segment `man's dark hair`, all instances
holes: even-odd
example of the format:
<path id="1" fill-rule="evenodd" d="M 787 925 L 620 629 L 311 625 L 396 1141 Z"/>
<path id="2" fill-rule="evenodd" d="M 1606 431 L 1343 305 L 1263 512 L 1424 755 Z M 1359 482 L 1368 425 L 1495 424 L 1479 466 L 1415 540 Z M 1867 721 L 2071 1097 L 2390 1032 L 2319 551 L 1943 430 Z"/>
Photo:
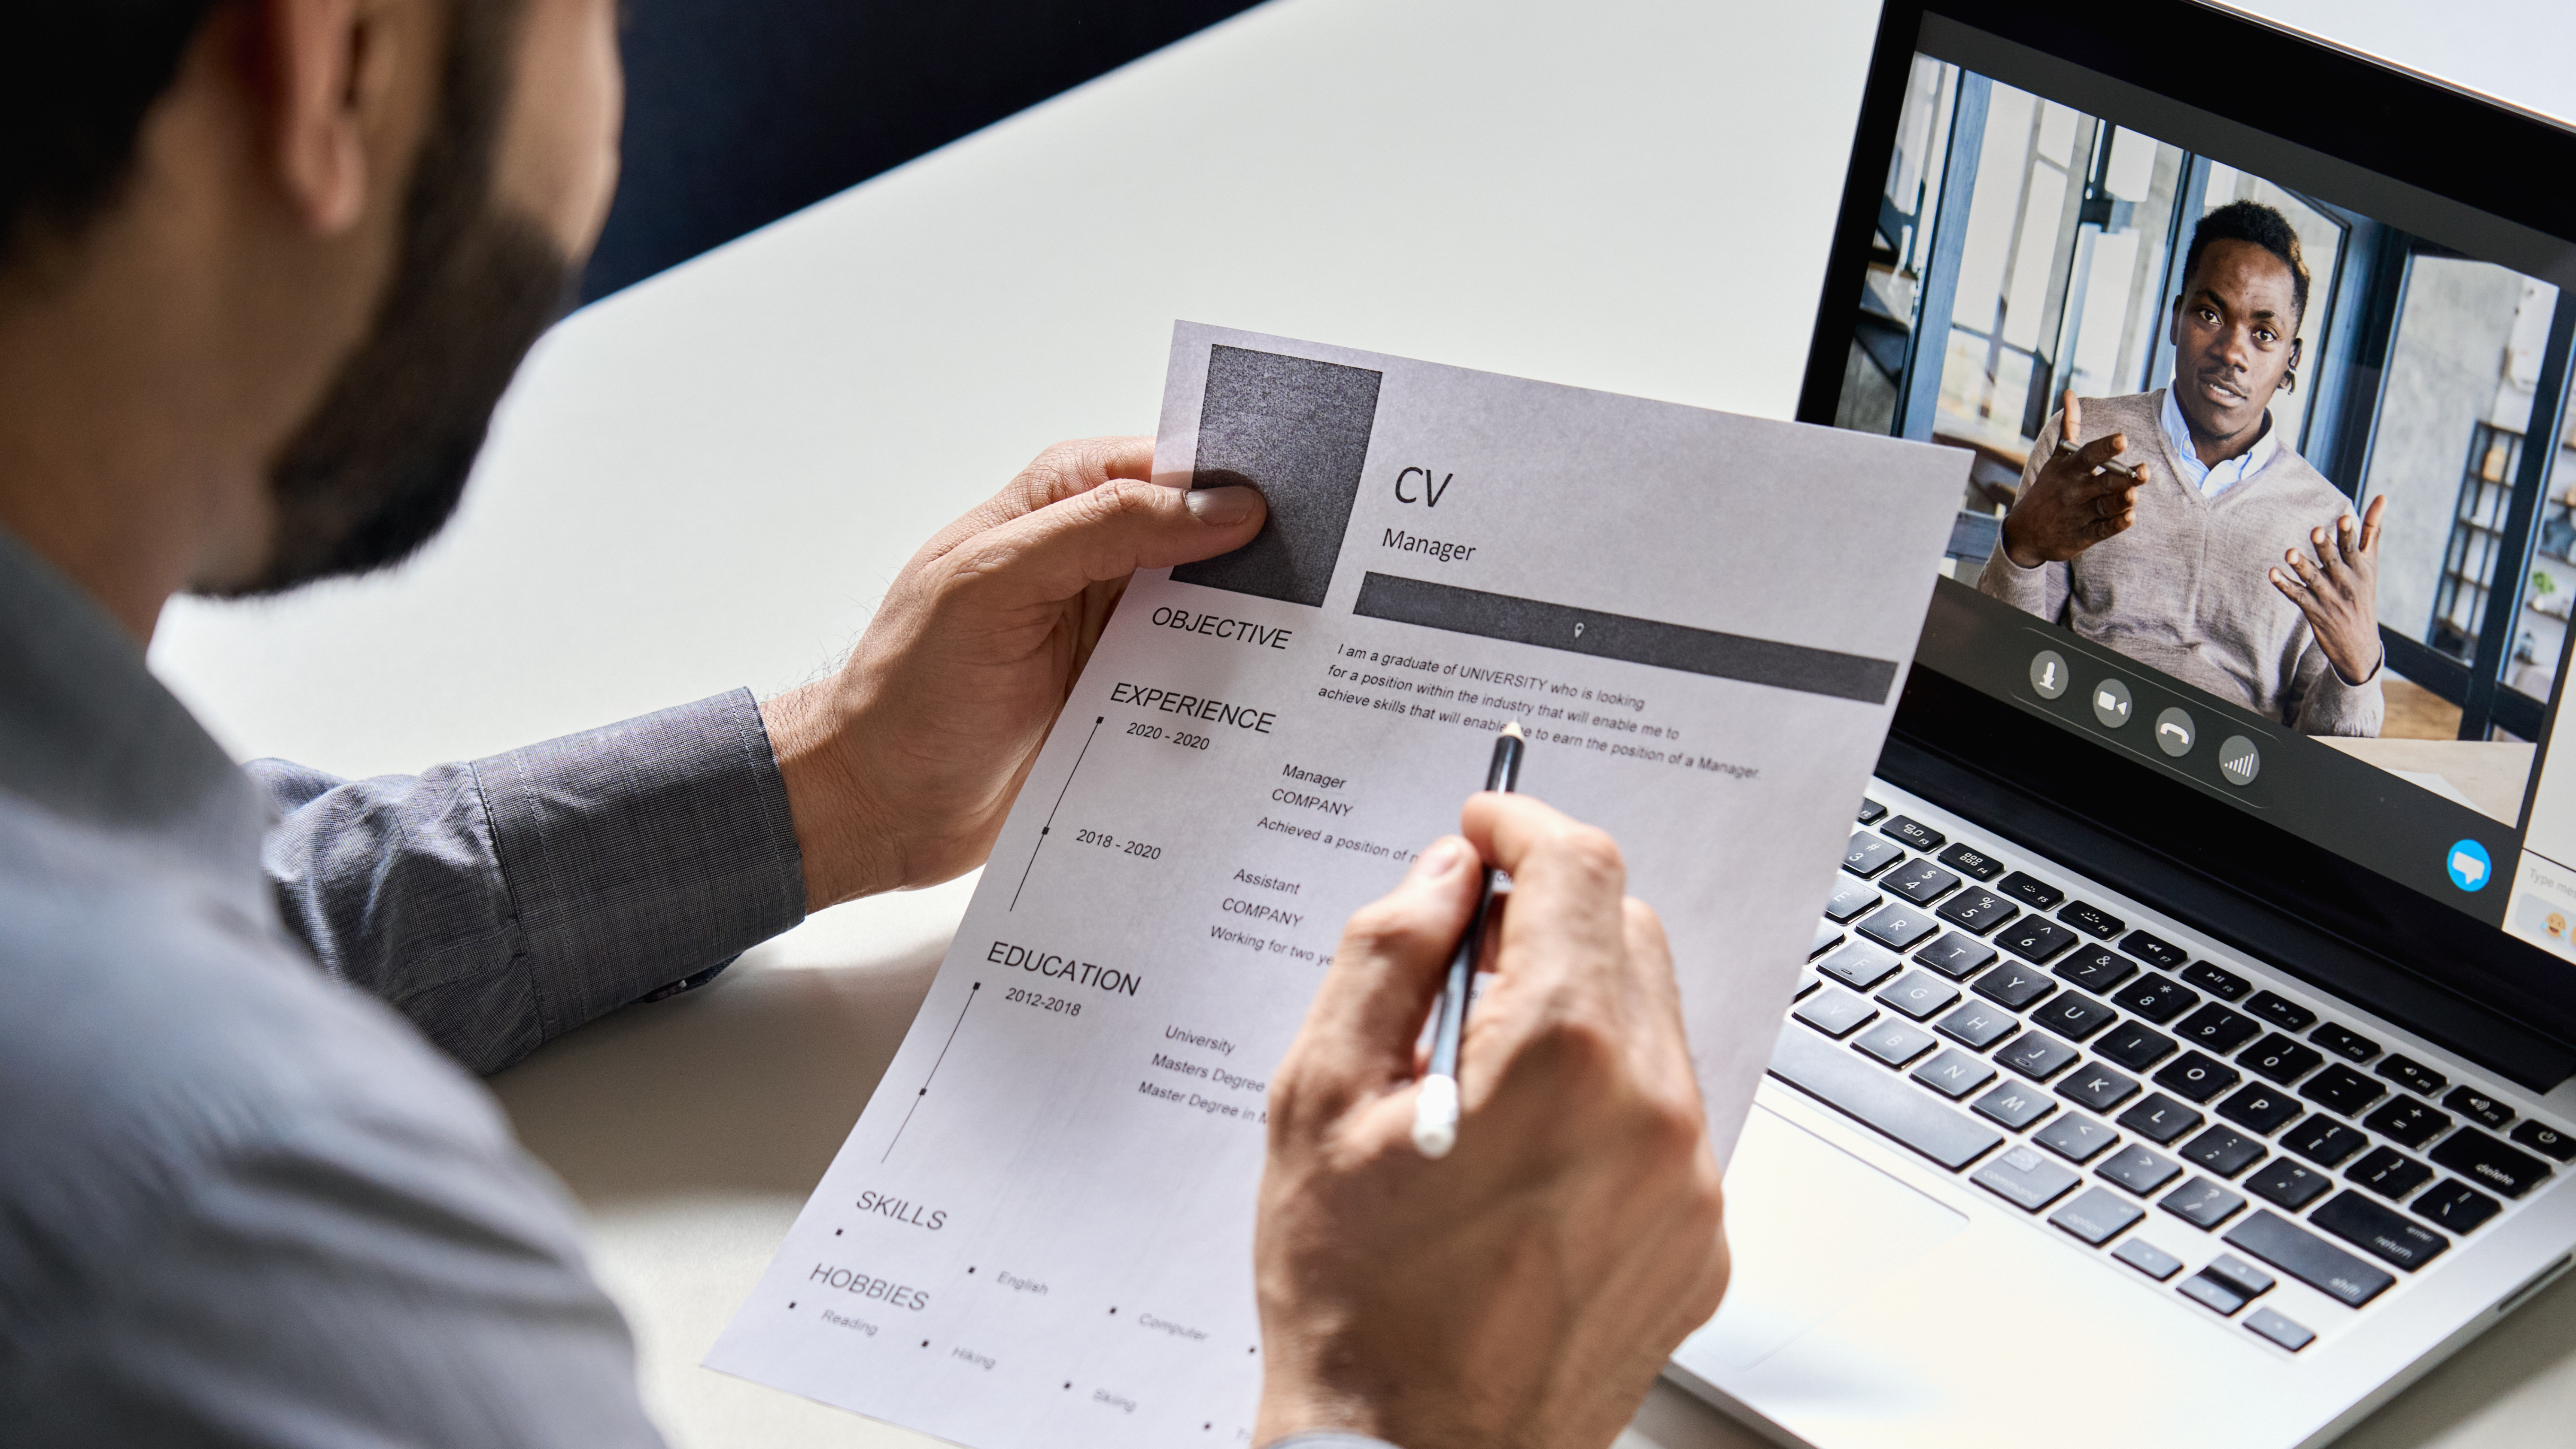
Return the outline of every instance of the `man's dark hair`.
<path id="1" fill-rule="evenodd" d="M 2303 261 L 2299 237 L 2287 218 L 2278 209 L 2250 200 L 2237 200 L 2209 212 L 2196 226 L 2185 259 L 2184 276 L 2186 284 L 2196 275 L 2206 249 L 2216 241 L 2231 240 L 2258 245 L 2282 261 L 2292 273 L 2295 309 L 2302 320 L 2310 292 L 2310 275 Z"/>
<path id="2" fill-rule="evenodd" d="M 187 48 L 218 0 L 70 0 L 14 6 L 7 41 L 0 49 L 0 144 L 0 265 L 12 261 L 35 233 L 73 233 L 111 205 L 132 164 L 142 121 L 154 102 L 170 88 Z"/>

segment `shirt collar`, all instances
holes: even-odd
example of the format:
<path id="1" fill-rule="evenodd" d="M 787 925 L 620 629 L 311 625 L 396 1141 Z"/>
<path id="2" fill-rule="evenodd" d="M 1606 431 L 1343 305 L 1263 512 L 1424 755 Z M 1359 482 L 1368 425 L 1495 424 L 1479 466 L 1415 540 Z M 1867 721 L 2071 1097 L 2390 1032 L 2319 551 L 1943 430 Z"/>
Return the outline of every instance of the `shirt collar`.
<path id="1" fill-rule="evenodd" d="M 2179 408 L 2171 385 L 2162 391 L 2160 421 L 2169 449 L 2186 474 L 2186 480 L 2206 498 L 2214 498 L 2229 488 L 2258 474 L 2281 451 L 2274 420 L 2267 410 L 2261 432 L 2247 453 L 2212 467 L 2199 461 L 2187 422 Z"/>
<path id="2" fill-rule="evenodd" d="M 147 668 L 143 650 L 89 594 L 5 530 L 0 530 L 0 790 L 67 821 L 149 840 L 159 850 L 215 863 L 228 874 L 255 873 L 264 814 L 248 778 Z"/>

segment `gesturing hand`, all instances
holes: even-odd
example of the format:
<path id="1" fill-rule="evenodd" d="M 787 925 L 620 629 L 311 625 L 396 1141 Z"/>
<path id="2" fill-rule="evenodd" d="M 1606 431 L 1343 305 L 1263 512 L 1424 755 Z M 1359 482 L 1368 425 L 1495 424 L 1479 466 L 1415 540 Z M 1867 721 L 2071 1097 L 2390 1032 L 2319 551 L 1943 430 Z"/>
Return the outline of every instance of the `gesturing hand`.
<path id="1" fill-rule="evenodd" d="M 2381 521 L 2388 497 L 2374 498 L 2361 521 L 2344 514 L 2331 534 L 2324 528 L 2312 529 L 2311 541 L 2318 554 L 2314 561 L 2296 548 L 2286 551 L 2284 561 L 2296 575 L 2294 579 L 2277 566 L 2269 571 L 2270 582 L 2301 610 L 2332 665 L 2347 684 L 2365 683 L 2380 664 L 2382 653 L 2375 612 Z"/>
<path id="2" fill-rule="evenodd" d="M 1598 1449 L 1618 1435 L 1672 1349 L 1715 1310 L 1728 1276 L 1719 1180 L 1680 1023 L 1677 991 L 1661 926 L 1649 908 L 1623 897 L 1624 866 L 1610 838 L 1526 797 L 1478 794 L 1465 807 L 1465 836 L 1435 842 L 1391 894 L 1353 915 L 1300 1034 L 1276 1074 L 1254 1249 L 1266 1365 L 1255 1443 L 1306 1430 L 1363 1433 L 1412 1449 Z M 1511 873 L 1487 981 L 1461 1046 L 1459 1143 L 1445 1159 L 1426 1160 L 1411 1143 L 1417 1037 L 1478 890 L 1478 852 Z"/>
<path id="3" fill-rule="evenodd" d="M 2073 559 L 2091 546 L 2134 526 L 2137 490 L 2148 478 L 2143 464 L 2128 474 L 2105 470 L 2125 448 L 2125 435 L 2114 433 L 2070 452 L 2054 452 L 2008 511 L 2001 529 L 2006 557 L 2023 569 Z M 2063 439 L 2073 445 L 2080 430 L 2079 400 L 2070 388 L 2062 397 Z"/>
<path id="4" fill-rule="evenodd" d="M 1245 486 L 1190 491 L 1149 482 L 1152 440 L 1105 438 L 1060 444 L 1047 450 L 997 495 L 939 533 L 906 564 L 846 664 L 833 677 L 762 705 L 803 856 L 809 910 L 876 891 L 932 884 L 981 863 L 1044 739 L 1133 571 L 1213 557 L 1249 542 L 1265 517 L 1260 496 Z"/>

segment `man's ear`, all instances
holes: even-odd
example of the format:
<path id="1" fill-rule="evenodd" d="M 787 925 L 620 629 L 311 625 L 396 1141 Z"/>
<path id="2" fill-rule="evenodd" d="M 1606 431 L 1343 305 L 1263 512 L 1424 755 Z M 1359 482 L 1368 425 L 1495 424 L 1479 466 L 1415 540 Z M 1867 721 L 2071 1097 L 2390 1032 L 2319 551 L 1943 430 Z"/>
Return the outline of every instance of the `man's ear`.
<path id="1" fill-rule="evenodd" d="M 387 123 L 382 111 L 391 96 L 396 27 L 387 23 L 381 0 L 254 0 L 256 32 L 251 41 L 265 75 L 271 132 L 269 151 L 280 189 L 304 226 L 320 236 L 338 235 L 355 226 L 366 210 L 372 186 L 380 183 L 371 163 L 369 141 Z M 418 38 L 417 25 L 405 39 Z"/>
<path id="2" fill-rule="evenodd" d="M 2177 294 L 2173 299 L 2169 311 L 2168 334 L 2168 343 L 2179 350 L 2180 346 L 2180 321 L 2184 304 L 2184 294 Z"/>

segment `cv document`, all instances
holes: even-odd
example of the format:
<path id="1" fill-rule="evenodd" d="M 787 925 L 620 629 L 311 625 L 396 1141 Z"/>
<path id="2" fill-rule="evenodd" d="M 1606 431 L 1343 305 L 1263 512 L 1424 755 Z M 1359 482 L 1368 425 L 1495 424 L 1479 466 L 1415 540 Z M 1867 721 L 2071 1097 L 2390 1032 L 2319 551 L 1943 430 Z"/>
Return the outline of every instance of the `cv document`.
<path id="1" fill-rule="evenodd" d="M 1187 324 L 1176 329 L 1153 469 L 1171 486 L 1257 485 L 1270 504 L 1264 531 L 1236 554 L 1134 578 L 1026 782 L 911 1032 L 766 1273 L 709 1355 L 709 1366 L 980 1449 L 1247 1444 L 1262 1366 L 1250 1266 L 1254 1199 L 1264 1154 L 1266 1089 L 1351 911 L 1385 892 L 1482 783 L 1494 732 L 1516 719 L 1529 739 L 1520 788 L 1616 834 L 1630 864 L 1630 885 L 1667 923 L 1712 1133 L 1722 1161 L 1741 1128 L 1893 711 L 1965 480 L 1965 453 Z"/>

